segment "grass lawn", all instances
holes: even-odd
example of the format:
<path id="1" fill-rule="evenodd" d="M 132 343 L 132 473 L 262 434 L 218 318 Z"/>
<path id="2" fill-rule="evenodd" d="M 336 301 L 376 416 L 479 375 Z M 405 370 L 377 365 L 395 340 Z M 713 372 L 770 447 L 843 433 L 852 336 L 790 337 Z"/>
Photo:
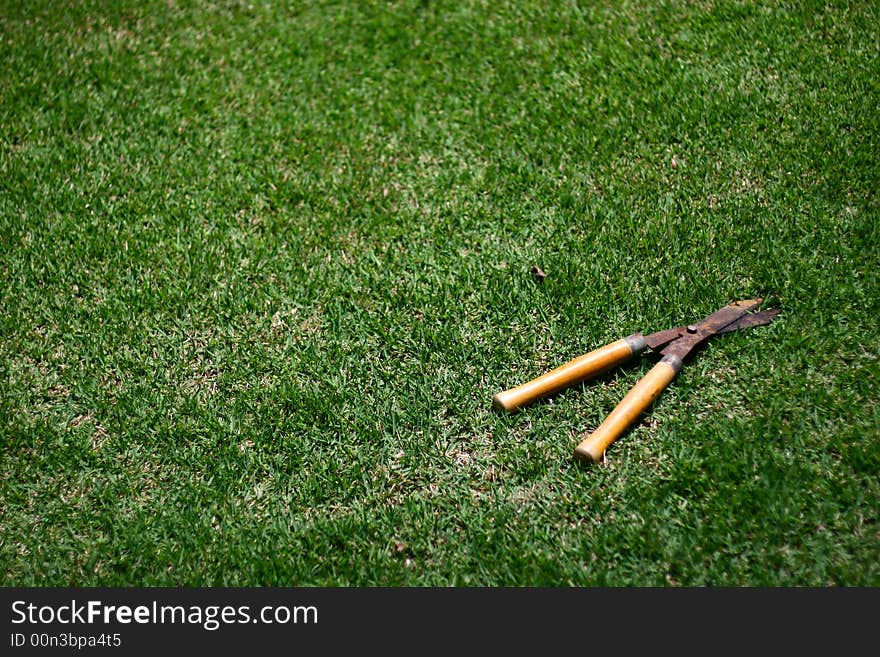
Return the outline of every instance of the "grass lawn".
<path id="1" fill-rule="evenodd" d="M 0 582 L 8 585 L 880 586 L 880 205 L 880 5 L 870 2 L 688 2 L 680 1 L 354 2 L 0 1 Z M 492 395 L 627 334 L 694 322 L 734 299 L 759 296 L 784 310 L 772 325 L 720 336 L 695 356 L 637 425 L 609 449 L 605 463 L 586 468 L 571 453 L 654 362 L 648 357 L 512 415 L 492 412 Z M 529 274 L 536 264 L 548 274 L 540 283 Z"/>

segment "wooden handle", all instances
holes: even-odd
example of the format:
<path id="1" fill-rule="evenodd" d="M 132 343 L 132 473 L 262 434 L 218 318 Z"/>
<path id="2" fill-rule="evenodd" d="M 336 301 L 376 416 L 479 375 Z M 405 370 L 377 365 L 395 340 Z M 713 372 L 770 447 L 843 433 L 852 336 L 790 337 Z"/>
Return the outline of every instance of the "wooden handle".
<path id="1" fill-rule="evenodd" d="M 599 462 L 610 444 L 616 440 L 632 423 L 638 416 L 648 408 L 675 377 L 681 368 L 681 359 L 676 356 L 665 356 L 635 385 L 612 412 L 607 417 L 602 424 L 575 448 L 575 456 L 582 461 L 589 463 Z"/>
<path id="2" fill-rule="evenodd" d="M 496 410 L 512 412 L 538 399 L 595 376 L 608 369 L 628 359 L 645 349 L 646 345 L 643 335 L 637 333 L 590 352 L 574 359 L 555 369 L 517 387 L 495 394 L 493 398 L 493 406 Z"/>

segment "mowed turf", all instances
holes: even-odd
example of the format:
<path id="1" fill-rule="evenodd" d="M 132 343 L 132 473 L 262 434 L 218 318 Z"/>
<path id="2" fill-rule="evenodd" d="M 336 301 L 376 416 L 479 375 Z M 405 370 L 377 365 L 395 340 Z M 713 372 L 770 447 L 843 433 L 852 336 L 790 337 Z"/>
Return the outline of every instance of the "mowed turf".
<path id="1" fill-rule="evenodd" d="M 650 2 L 4 2 L 0 3 L 0 498 L 0 571 L 4 585 L 880 586 L 879 158 L 880 148 L 880 9 L 875 2 Z M 491 396 L 623 335 L 696 321 L 732 300 L 757 296 L 784 310 L 772 325 L 720 336 L 697 354 L 638 424 L 608 450 L 606 463 L 586 468 L 571 453 L 653 363 L 646 358 L 509 416 L 492 412 Z M 541 283 L 529 274 L 535 264 L 548 274 Z"/>

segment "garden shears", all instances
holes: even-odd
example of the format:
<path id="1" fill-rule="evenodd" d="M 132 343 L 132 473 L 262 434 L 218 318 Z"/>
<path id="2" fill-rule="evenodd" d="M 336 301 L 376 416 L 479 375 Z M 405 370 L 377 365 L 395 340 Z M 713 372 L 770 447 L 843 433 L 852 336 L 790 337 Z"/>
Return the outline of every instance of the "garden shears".
<path id="1" fill-rule="evenodd" d="M 697 323 L 673 328 L 646 335 L 635 333 L 576 358 L 526 383 L 494 395 L 493 406 L 496 410 L 513 412 L 525 405 L 570 386 L 594 377 L 642 352 L 647 348 L 663 356 L 642 379 L 638 381 L 617 406 L 596 429 L 575 447 L 575 457 L 587 463 L 600 462 L 607 448 L 649 407 L 680 371 L 684 361 L 693 350 L 711 337 L 740 329 L 769 324 L 781 310 L 777 309 L 754 312 L 764 299 L 757 298 L 732 302 Z"/>

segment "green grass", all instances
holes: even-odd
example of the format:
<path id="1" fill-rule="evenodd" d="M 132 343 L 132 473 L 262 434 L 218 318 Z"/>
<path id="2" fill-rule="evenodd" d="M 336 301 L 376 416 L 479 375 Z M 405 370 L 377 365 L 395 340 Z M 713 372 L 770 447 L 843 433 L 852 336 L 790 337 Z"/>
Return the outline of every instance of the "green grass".
<path id="1" fill-rule="evenodd" d="M 207 585 L 880 586 L 880 336 L 880 207 L 880 8 L 876 3 L 652 2 L 15 2 L 0 2 L 0 477 L 0 571 L 4 585 Z M 611 447 L 605 464 L 587 469 L 572 459 L 572 450 L 652 364 L 648 358 L 509 417 L 491 412 L 491 395 L 621 336 L 696 321 L 731 300 L 756 295 L 784 309 L 773 325 L 719 337 L 692 359 L 639 425 Z M 528 273 L 536 263 L 548 274 L 539 284 Z"/>

